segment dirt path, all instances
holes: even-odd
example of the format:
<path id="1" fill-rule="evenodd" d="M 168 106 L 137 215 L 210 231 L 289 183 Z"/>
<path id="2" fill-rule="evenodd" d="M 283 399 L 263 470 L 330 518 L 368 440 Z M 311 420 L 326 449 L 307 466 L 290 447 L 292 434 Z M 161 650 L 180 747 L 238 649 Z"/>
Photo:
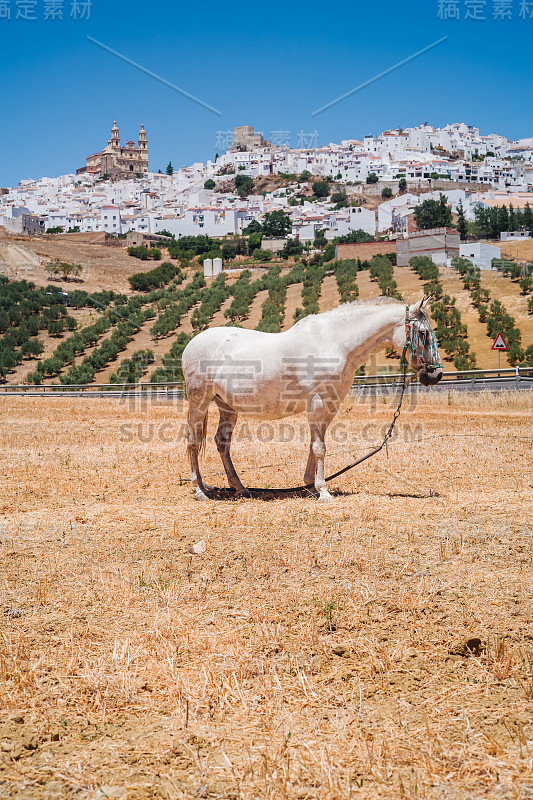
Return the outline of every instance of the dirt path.
<path id="1" fill-rule="evenodd" d="M 364 300 L 378 297 L 382 294 L 376 281 L 370 281 L 370 275 L 369 270 L 364 270 L 357 273 L 357 282 L 359 289 L 359 299 Z"/>
<path id="2" fill-rule="evenodd" d="M 256 296 L 251 304 L 250 313 L 246 320 L 239 322 L 242 326 L 248 329 L 255 329 L 261 320 L 263 303 L 268 296 L 268 290 L 261 290 Z"/>
<path id="3" fill-rule="evenodd" d="M 324 278 L 321 286 L 321 290 L 319 298 L 319 308 L 320 312 L 330 310 L 336 307 L 340 304 L 340 297 L 336 279 L 334 275 L 329 275 Z"/>
<path id="4" fill-rule="evenodd" d="M 224 312 L 229 308 L 233 300 L 231 295 L 230 297 L 226 299 L 219 310 L 214 314 L 212 319 L 210 323 L 210 327 L 225 326 L 228 322 L 228 318 L 224 317 Z"/>
<path id="5" fill-rule="evenodd" d="M 297 284 L 292 284 L 287 287 L 287 291 L 284 322 L 282 328 L 283 331 L 288 330 L 294 323 L 294 314 L 297 308 L 302 306 L 301 292 L 303 287 L 302 282 Z"/>

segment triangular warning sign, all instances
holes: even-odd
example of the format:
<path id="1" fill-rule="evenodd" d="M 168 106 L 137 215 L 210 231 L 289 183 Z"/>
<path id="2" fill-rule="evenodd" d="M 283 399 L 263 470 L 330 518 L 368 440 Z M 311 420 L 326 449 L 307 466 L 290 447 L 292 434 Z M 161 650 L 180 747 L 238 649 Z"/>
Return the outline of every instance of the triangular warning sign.
<path id="1" fill-rule="evenodd" d="M 507 351 L 508 349 L 506 344 L 501 333 L 498 333 L 498 334 L 492 346 L 493 351 L 494 350 Z"/>

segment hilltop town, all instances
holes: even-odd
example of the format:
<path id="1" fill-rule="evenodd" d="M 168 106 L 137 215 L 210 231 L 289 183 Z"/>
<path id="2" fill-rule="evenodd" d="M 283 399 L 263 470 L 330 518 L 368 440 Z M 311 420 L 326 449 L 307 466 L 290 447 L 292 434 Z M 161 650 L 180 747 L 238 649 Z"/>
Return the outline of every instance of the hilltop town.
<path id="1" fill-rule="evenodd" d="M 233 143 L 216 160 L 195 164 L 165 173 L 149 171 L 148 135 L 142 124 L 137 145 L 129 139 L 123 147 L 116 121 L 106 148 L 86 158 L 86 164 L 73 173 L 53 178 L 23 179 L 16 187 L 0 190 L 0 225 L 14 233 L 77 232 L 84 233 L 103 232 L 109 236 L 122 236 L 126 234 L 156 235 L 162 231 L 177 236 L 206 234 L 215 237 L 242 233 L 253 220 L 260 220 L 268 212 L 281 208 L 292 220 L 288 235 L 303 241 L 313 241 L 321 230 L 329 239 L 360 229 L 371 235 L 394 235 L 408 232 L 415 207 L 433 190 L 437 199 L 443 190 L 454 212 L 462 201 L 466 220 L 473 220 L 475 205 L 525 207 L 533 189 L 533 138 L 513 141 L 500 134 L 481 135 L 479 129 L 459 122 L 438 129 L 427 124 L 408 128 L 322 146 L 292 148 L 267 141 L 250 126 L 235 127 Z"/>

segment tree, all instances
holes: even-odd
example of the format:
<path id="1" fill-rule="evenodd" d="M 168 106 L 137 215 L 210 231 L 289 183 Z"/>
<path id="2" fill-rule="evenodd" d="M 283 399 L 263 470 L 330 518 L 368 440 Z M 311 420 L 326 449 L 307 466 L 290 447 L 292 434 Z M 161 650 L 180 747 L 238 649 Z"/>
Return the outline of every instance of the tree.
<path id="1" fill-rule="evenodd" d="M 327 181 L 316 181 L 313 185 L 313 192 L 316 198 L 321 198 L 328 197 L 330 192 L 329 186 Z"/>
<path id="2" fill-rule="evenodd" d="M 330 198 L 331 202 L 336 204 L 336 210 L 348 206 L 347 196 L 345 191 L 339 191 L 333 193 Z"/>
<path id="3" fill-rule="evenodd" d="M 314 243 L 314 247 L 317 248 L 322 249 L 326 247 L 327 243 L 325 236 L 325 230 L 318 230 L 315 237 Z"/>
<path id="4" fill-rule="evenodd" d="M 290 218 L 280 209 L 276 210 L 265 214 L 261 227 L 263 235 L 269 237 L 283 237 L 292 229 L 292 223 Z M 252 222 L 246 231 L 248 232 L 252 224 Z"/>
<path id="5" fill-rule="evenodd" d="M 204 188 L 208 190 L 213 190 L 215 187 L 215 181 L 212 179 L 207 179 L 204 184 Z"/>
<path id="6" fill-rule="evenodd" d="M 297 239 L 288 239 L 286 243 L 282 249 L 279 254 L 282 258 L 286 260 L 290 257 L 300 256 L 303 250 L 303 246 L 301 242 Z"/>
<path id="7" fill-rule="evenodd" d="M 237 250 L 236 245 L 230 242 L 223 242 L 221 249 L 222 257 L 224 261 L 233 260 L 237 254 Z"/>
<path id="8" fill-rule="evenodd" d="M 252 220 L 248 226 L 244 230 L 244 235 L 248 235 L 256 233 L 262 233 L 262 227 L 260 223 L 256 220 Z"/>
<path id="9" fill-rule="evenodd" d="M 461 200 L 457 207 L 458 218 L 457 229 L 460 235 L 461 240 L 466 241 L 468 229 L 466 219 L 465 220 L 464 208 Z"/>
<path id="10" fill-rule="evenodd" d="M 334 241 L 336 243 L 351 243 L 368 242 L 375 241 L 374 237 L 361 229 L 356 230 L 351 232 L 340 237 L 336 237 Z"/>
<path id="11" fill-rule="evenodd" d="M 513 231 L 517 230 L 517 222 L 516 218 L 515 211 L 512 204 L 510 204 L 509 209 L 509 231 Z"/>
<path id="12" fill-rule="evenodd" d="M 264 250 L 259 248 L 252 253 L 252 257 L 256 260 L 263 261 L 267 261 L 272 260 L 273 254 L 270 250 Z"/>
<path id="13" fill-rule="evenodd" d="M 528 203 L 526 203 L 523 214 L 523 225 L 526 230 L 533 231 L 533 211 Z"/>
<path id="14" fill-rule="evenodd" d="M 510 231 L 509 218 L 509 211 L 506 206 L 502 206 L 498 208 L 498 227 L 500 232 Z"/>
<path id="15" fill-rule="evenodd" d="M 300 180 L 304 181 L 308 181 L 311 176 L 311 174 L 308 170 L 304 170 L 300 175 Z"/>
<path id="16" fill-rule="evenodd" d="M 250 254 L 261 247 L 262 237 L 262 232 L 253 232 L 248 238 L 248 251 Z"/>
<path id="17" fill-rule="evenodd" d="M 366 183 L 370 185 L 371 184 L 375 184 L 379 181 L 377 174 L 373 172 L 368 175 L 368 176 L 366 180 Z"/>
<path id="18" fill-rule="evenodd" d="M 407 182 L 405 178 L 401 178 L 399 181 L 399 190 L 401 193 L 406 191 L 407 189 Z"/>
<path id="19" fill-rule="evenodd" d="M 73 270 L 73 265 L 67 262 L 62 262 L 59 268 L 62 276 L 64 280 L 68 280 Z"/>
<path id="20" fill-rule="evenodd" d="M 393 195 L 392 189 L 389 187 L 384 187 L 382 191 L 381 195 L 383 199 L 390 199 Z"/>
<path id="21" fill-rule="evenodd" d="M 249 195 L 253 190 L 254 186 L 254 181 L 250 176 L 240 175 L 236 175 L 235 179 L 235 186 L 240 197 L 245 197 Z"/>
<path id="22" fill-rule="evenodd" d="M 335 246 L 332 242 L 326 245 L 326 246 L 323 252 L 322 258 L 323 264 L 333 260 L 335 257 Z"/>
<path id="23" fill-rule="evenodd" d="M 166 173 L 167 175 L 172 176 L 174 172 L 174 169 L 170 160 L 168 166 L 167 164 Z"/>
<path id="24" fill-rule="evenodd" d="M 414 213 L 416 222 L 419 229 L 427 229 L 443 227 L 449 227 L 452 222 L 452 214 L 447 202 L 445 195 L 441 194 L 439 201 L 431 199 L 424 201 L 416 207 Z"/>

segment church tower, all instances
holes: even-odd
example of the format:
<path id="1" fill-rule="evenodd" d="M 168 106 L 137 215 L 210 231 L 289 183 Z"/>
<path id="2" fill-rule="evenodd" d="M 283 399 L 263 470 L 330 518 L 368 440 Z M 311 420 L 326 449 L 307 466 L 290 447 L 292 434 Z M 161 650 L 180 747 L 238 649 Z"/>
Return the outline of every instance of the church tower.
<path id="1" fill-rule="evenodd" d="M 144 126 L 144 124 L 141 124 L 141 128 L 139 134 L 138 146 L 140 150 L 147 150 L 147 135 Z"/>
<path id="2" fill-rule="evenodd" d="M 120 140 L 119 129 L 115 120 L 111 133 L 111 138 L 108 143 L 110 145 L 114 148 L 120 149 Z"/>

